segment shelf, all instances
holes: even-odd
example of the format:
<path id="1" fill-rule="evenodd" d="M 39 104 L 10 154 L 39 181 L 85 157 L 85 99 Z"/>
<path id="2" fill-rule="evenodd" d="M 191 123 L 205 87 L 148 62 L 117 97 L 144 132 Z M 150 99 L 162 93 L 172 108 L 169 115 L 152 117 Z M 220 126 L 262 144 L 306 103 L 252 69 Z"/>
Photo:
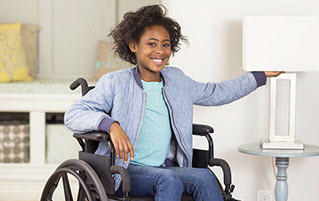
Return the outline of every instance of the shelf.
<path id="1" fill-rule="evenodd" d="M 0 201 L 3 199 L 8 200 L 39 200 L 44 186 L 47 180 L 59 165 L 53 159 L 53 164 L 47 163 L 47 139 L 53 139 L 52 136 L 47 137 L 47 133 L 48 128 L 46 122 L 46 113 L 63 113 L 77 100 L 82 96 L 79 88 L 75 91 L 71 91 L 68 87 L 71 81 L 61 82 L 46 82 L 41 81 L 30 83 L 16 83 L 0 84 L 0 112 L 21 112 L 28 113 L 29 118 L 30 138 L 30 163 L 0 163 Z M 76 143 L 76 140 L 72 141 L 72 134 L 70 131 L 69 136 L 68 141 Z M 49 145 L 53 148 L 57 143 Z M 60 135 L 60 142 L 62 137 Z"/>
<path id="2" fill-rule="evenodd" d="M 0 181 L 6 180 L 19 181 L 46 181 L 49 177 L 55 170 L 58 166 L 60 164 L 41 164 L 37 165 L 26 163 L 21 163 L 17 164 L 13 163 L 2 163 L 0 169 Z"/>

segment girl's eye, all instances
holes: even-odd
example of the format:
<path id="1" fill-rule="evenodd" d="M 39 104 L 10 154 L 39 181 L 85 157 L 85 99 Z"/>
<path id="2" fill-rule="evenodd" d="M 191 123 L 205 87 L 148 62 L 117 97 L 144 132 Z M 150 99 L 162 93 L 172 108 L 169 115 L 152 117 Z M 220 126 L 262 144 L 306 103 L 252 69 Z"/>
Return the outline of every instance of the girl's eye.
<path id="1" fill-rule="evenodd" d="M 169 44 L 163 44 L 163 47 L 169 47 L 171 45 Z"/>
<path id="2" fill-rule="evenodd" d="M 147 44 L 153 47 L 157 46 L 156 45 L 155 43 L 149 43 Z"/>

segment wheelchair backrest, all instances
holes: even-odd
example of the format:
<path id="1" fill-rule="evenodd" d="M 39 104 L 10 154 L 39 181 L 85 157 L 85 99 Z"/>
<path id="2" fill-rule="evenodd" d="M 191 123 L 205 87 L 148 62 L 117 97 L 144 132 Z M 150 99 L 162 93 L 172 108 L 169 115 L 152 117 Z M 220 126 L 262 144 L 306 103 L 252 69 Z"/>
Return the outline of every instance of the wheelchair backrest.
<path id="1" fill-rule="evenodd" d="M 87 81 L 83 78 L 79 78 L 73 82 L 70 86 L 71 91 L 72 90 L 74 90 L 79 86 L 81 86 L 82 96 L 86 95 L 88 91 L 89 91 L 95 87 L 93 86 L 88 86 L 88 85 Z M 85 141 L 85 151 L 90 153 L 94 153 L 96 150 L 99 144 L 100 143 L 96 141 L 86 140 Z"/>

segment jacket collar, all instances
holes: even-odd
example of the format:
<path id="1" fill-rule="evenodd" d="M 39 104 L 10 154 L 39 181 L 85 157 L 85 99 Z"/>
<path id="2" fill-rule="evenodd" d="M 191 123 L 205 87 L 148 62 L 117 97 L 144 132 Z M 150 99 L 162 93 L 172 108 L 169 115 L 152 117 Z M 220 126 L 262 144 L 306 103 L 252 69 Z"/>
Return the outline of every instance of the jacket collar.
<path id="1" fill-rule="evenodd" d="M 133 70 L 133 75 L 136 82 L 141 89 L 143 89 L 143 86 L 140 78 L 138 72 L 138 67 L 136 66 Z M 163 74 L 160 72 L 160 75 L 163 81 L 163 87 L 165 86 L 165 82 Z"/>

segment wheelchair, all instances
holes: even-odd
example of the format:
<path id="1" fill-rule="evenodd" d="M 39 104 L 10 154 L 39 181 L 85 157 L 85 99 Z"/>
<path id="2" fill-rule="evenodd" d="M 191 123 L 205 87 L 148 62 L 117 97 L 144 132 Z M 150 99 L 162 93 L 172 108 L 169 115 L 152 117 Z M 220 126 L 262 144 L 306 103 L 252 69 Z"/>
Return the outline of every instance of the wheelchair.
<path id="1" fill-rule="evenodd" d="M 41 201 L 51 201 L 62 177 L 63 190 L 65 201 L 73 201 L 73 194 L 68 175 L 72 176 L 77 180 L 78 186 L 75 192 L 77 195 L 77 201 L 154 201 L 154 197 L 132 198 L 130 196 L 131 185 L 128 171 L 124 168 L 119 166 L 115 166 L 115 151 L 108 132 L 94 131 L 95 132 L 83 133 L 81 134 L 77 133 L 73 134 L 83 150 L 79 152 L 79 159 L 71 159 L 64 162 L 60 165 L 50 177 L 45 185 L 44 189 L 41 196 Z M 216 166 L 222 168 L 223 174 L 224 188 L 216 177 L 219 188 L 224 201 L 240 201 L 231 197 L 235 186 L 231 184 L 231 169 L 227 162 L 222 159 L 214 158 L 213 140 L 210 134 L 214 132 L 212 127 L 205 125 L 193 124 L 193 135 L 197 135 L 206 137 L 208 144 L 208 150 L 193 149 L 193 167 L 198 168 L 206 168 Z M 74 90 L 81 85 L 82 97 L 95 86 L 88 86 L 86 79 L 79 78 L 70 85 L 70 89 Z M 99 142 L 107 142 L 111 149 L 110 156 L 95 155 L 94 153 L 98 146 Z M 124 197 L 115 197 L 115 183 L 112 175 L 119 174 L 122 176 L 121 186 Z M 193 201 L 192 195 L 183 194 L 182 201 Z"/>

